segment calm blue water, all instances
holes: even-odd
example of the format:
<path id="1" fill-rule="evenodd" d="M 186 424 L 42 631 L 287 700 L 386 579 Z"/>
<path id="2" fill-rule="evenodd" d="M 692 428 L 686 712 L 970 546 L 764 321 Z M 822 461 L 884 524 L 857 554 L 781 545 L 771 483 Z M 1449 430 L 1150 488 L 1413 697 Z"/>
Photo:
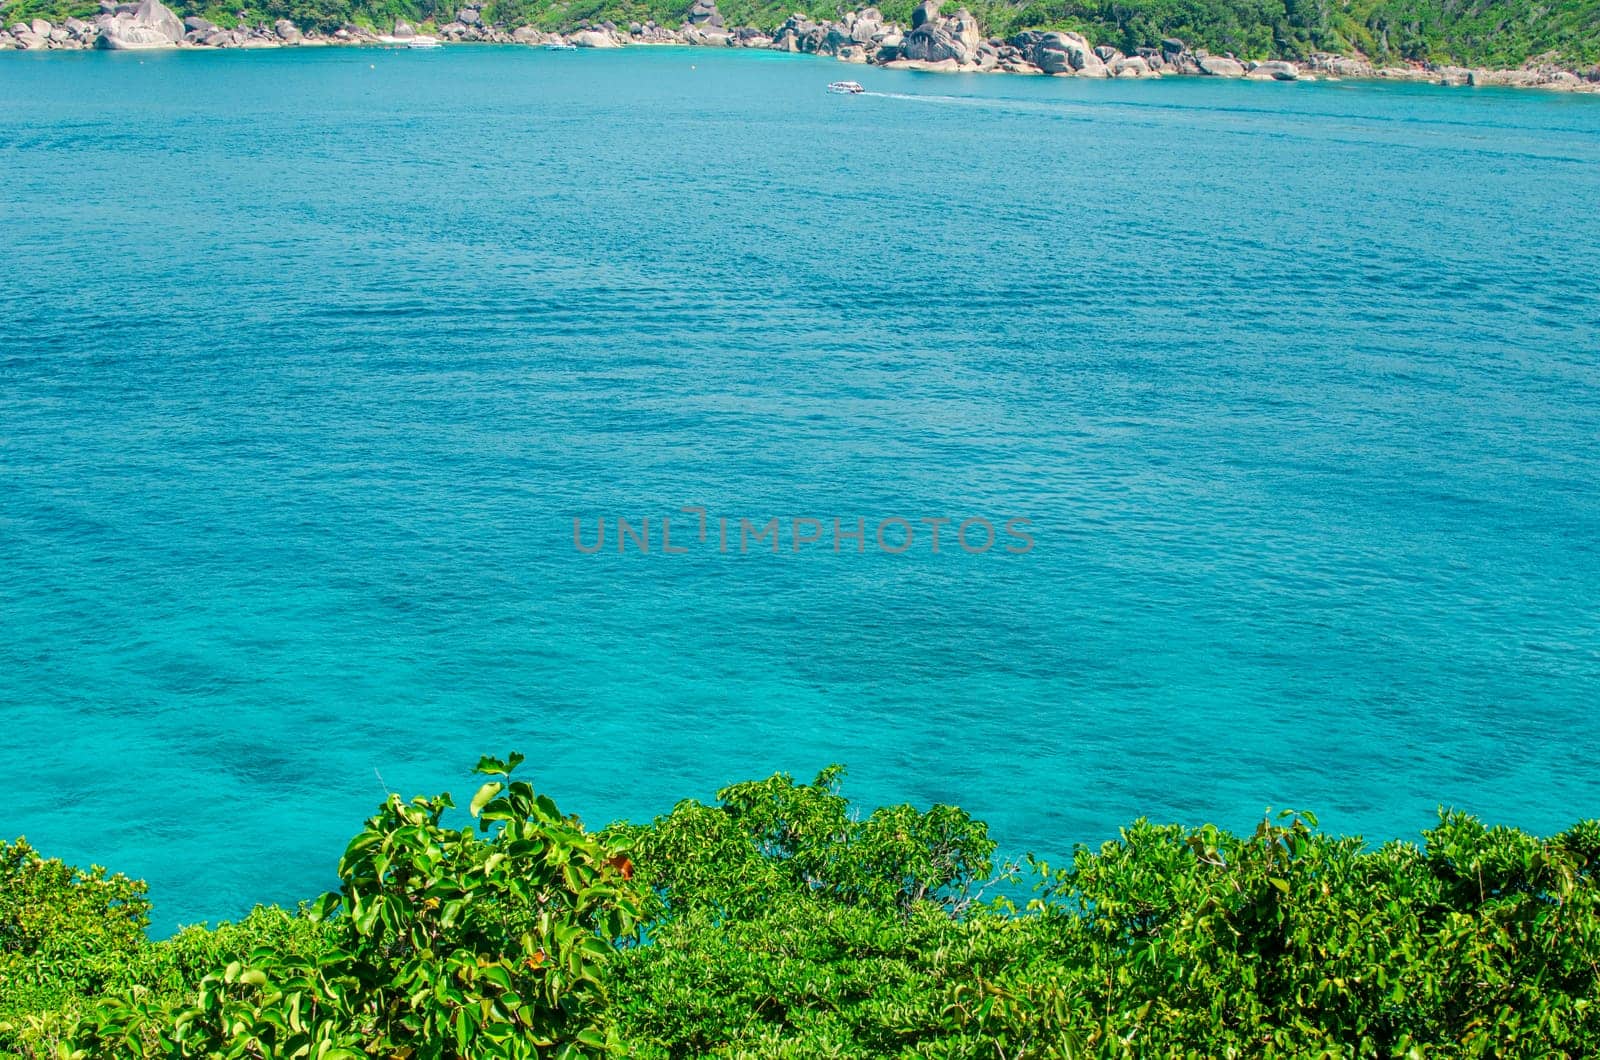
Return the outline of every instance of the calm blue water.
<path id="1" fill-rule="evenodd" d="M 383 788 L 466 792 L 479 753 L 524 750 L 531 779 L 592 822 L 653 814 L 733 780 L 844 761 L 859 800 L 956 801 L 988 819 L 1006 847 L 1059 854 L 1136 816 L 1246 826 L 1268 805 L 1316 808 L 1333 830 L 1410 837 L 1445 803 L 1545 831 L 1600 812 L 1600 284 L 1600 98 L 1363 84 L 1103 83 L 850 71 L 879 96 L 824 95 L 841 68 L 806 58 L 671 50 L 607 54 L 459 48 L 442 51 L 0 56 L 0 179 L 6 215 L 0 306 L 0 833 L 150 879 L 160 928 L 314 894 Z M 832 553 L 831 519 L 1028 518 L 1037 546 L 1026 555 L 940 551 Z M 659 517 L 696 503 L 731 519 L 818 517 L 830 536 L 801 552 L 660 554 Z M 656 527 L 652 554 L 579 554 L 571 521 L 624 516 Z"/>

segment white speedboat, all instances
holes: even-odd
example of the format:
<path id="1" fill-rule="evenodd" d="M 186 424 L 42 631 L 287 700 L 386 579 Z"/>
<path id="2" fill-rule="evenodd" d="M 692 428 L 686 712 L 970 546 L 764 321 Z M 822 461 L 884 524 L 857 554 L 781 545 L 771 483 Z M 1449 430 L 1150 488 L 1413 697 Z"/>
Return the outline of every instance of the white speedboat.
<path id="1" fill-rule="evenodd" d="M 859 83 L 854 81 L 838 81 L 830 83 L 826 89 L 831 93 L 844 94 L 860 94 L 865 91 L 864 87 Z"/>
<path id="2" fill-rule="evenodd" d="M 576 45 L 561 41 L 553 41 L 547 43 L 543 46 L 545 50 L 558 51 L 574 51 L 578 50 Z"/>
<path id="3" fill-rule="evenodd" d="M 435 38 L 424 36 L 419 36 L 411 39 L 407 42 L 407 47 L 411 49 L 435 49 L 441 47 L 441 43 Z"/>

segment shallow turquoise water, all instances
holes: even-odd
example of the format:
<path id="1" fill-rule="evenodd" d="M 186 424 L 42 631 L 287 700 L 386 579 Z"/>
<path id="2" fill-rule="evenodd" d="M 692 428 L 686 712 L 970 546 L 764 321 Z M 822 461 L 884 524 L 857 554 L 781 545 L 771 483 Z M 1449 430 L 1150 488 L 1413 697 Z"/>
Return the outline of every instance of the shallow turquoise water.
<path id="1" fill-rule="evenodd" d="M 1360 84 L 1085 83 L 850 70 L 880 96 L 824 95 L 841 68 L 807 58 L 670 50 L 601 54 L 462 47 L 438 52 L 0 56 L 0 167 L 8 248 L 0 299 L 0 832 L 150 879 L 161 927 L 312 895 L 382 789 L 466 791 L 477 754 L 523 749 L 534 781 L 593 822 L 652 813 L 736 779 L 845 761 L 860 800 L 956 801 L 990 820 L 1006 848 L 1061 853 L 1138 815 L 1245 826 L 1267 805 L 1317 808 L 1331 829 L 1413 836 L 1442 802 L 1542 830 L 1600 813 L 1600 284 L 1600 98 Z M 661 516 L 698 503 L 716 518 L 1029 518 L 1036 546 L 1024 556 L 917 547 L 904 553 L 785 552 L 580 555 L 570 521 Z"/>

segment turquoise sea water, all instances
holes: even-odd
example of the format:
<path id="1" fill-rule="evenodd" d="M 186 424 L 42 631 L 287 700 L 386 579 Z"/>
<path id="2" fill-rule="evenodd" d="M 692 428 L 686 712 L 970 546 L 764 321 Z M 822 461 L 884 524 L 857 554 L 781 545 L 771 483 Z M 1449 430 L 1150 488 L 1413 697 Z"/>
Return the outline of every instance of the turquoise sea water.
<path id="1" fill-rule="evenodd" d="M 1110 83 L 897 74 L 784 56 L 669 50 L 571 54 L 461 47 L 434 54 L 339 50 L 233 54 L 0 56 L 0 182 L 6 209 L 0 313 L 0 833 L 150 879 L 160 927 L 312 895 L 382 790 L 468 792 L 479 753 L 524 750 L 531 779 L 592 822 L 654 813 L 733 780 L 844 761 L 859 800 L 955 801 L 988 819 L 1005 847 L 1059 854 L 1138 815 L 1247 827 L 1266 805 L 1316 808 L 1330 829 L 1413 837 L 1442 802 L 1541 830 L 1600 813 L 1600 281 L 1600 98 L 1370 84 Z M 674 521 L 685 555 L 661 555 L 658 520 L 690 504 L 733 519 L 826 519 L 822 545 L 722 555 Z M 1028 518 L 1036 546 L 1023 556 L 928 546 L 889 556 L 870 541 L 880 519 Z M 651 554 L 575 551 L 573 517 L 653 519 Z M 831 551 L 832 518 L 869 520 L 868 552 Z M 821 89 L 846 74 L 876 94 L 844 99 Z"/>

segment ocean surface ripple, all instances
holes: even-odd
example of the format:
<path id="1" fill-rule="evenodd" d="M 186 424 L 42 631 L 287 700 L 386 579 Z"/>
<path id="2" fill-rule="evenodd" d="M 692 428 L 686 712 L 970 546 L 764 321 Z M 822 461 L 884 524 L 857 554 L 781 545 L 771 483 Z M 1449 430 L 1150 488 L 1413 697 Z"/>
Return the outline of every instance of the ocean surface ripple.
<path id="1" fill-rule="evenodd" d="M 1334 830 L 1413 838 L 1442 803 L 1544 831 L 1600 811 L 1600 283 L 1600 99 L 1393 84 L 1101 83 L 858 70 L 866 96 L 825 95 L 836 68 L 807 58 L 669 50 L 606 54 L 466 49 L 1 57 L 0 174 L 8 205 L 6 281 L 0 285 L 0 771 L 7 797 L 0 833 L 150 879 L 160 928 L 313 895 L 383 790 L 468 792 L 477 755 L 522 749 L 531 780 L 592 822 L 654 814 L 734 780 L 844 761 L 859 800 L 954 801 L 989 820 L 1005 848 L 1059 856 L 1137 816 L 1247 827 L 1267 805 L 1314 808 Z M 943 549 L 783 552 L 583 555 L 572 547 L 572 520 L 673 515 L 688 504 L 734 520 L 923 517 L 1029 518 L 1037 546 L 1025 556 Z"/>

